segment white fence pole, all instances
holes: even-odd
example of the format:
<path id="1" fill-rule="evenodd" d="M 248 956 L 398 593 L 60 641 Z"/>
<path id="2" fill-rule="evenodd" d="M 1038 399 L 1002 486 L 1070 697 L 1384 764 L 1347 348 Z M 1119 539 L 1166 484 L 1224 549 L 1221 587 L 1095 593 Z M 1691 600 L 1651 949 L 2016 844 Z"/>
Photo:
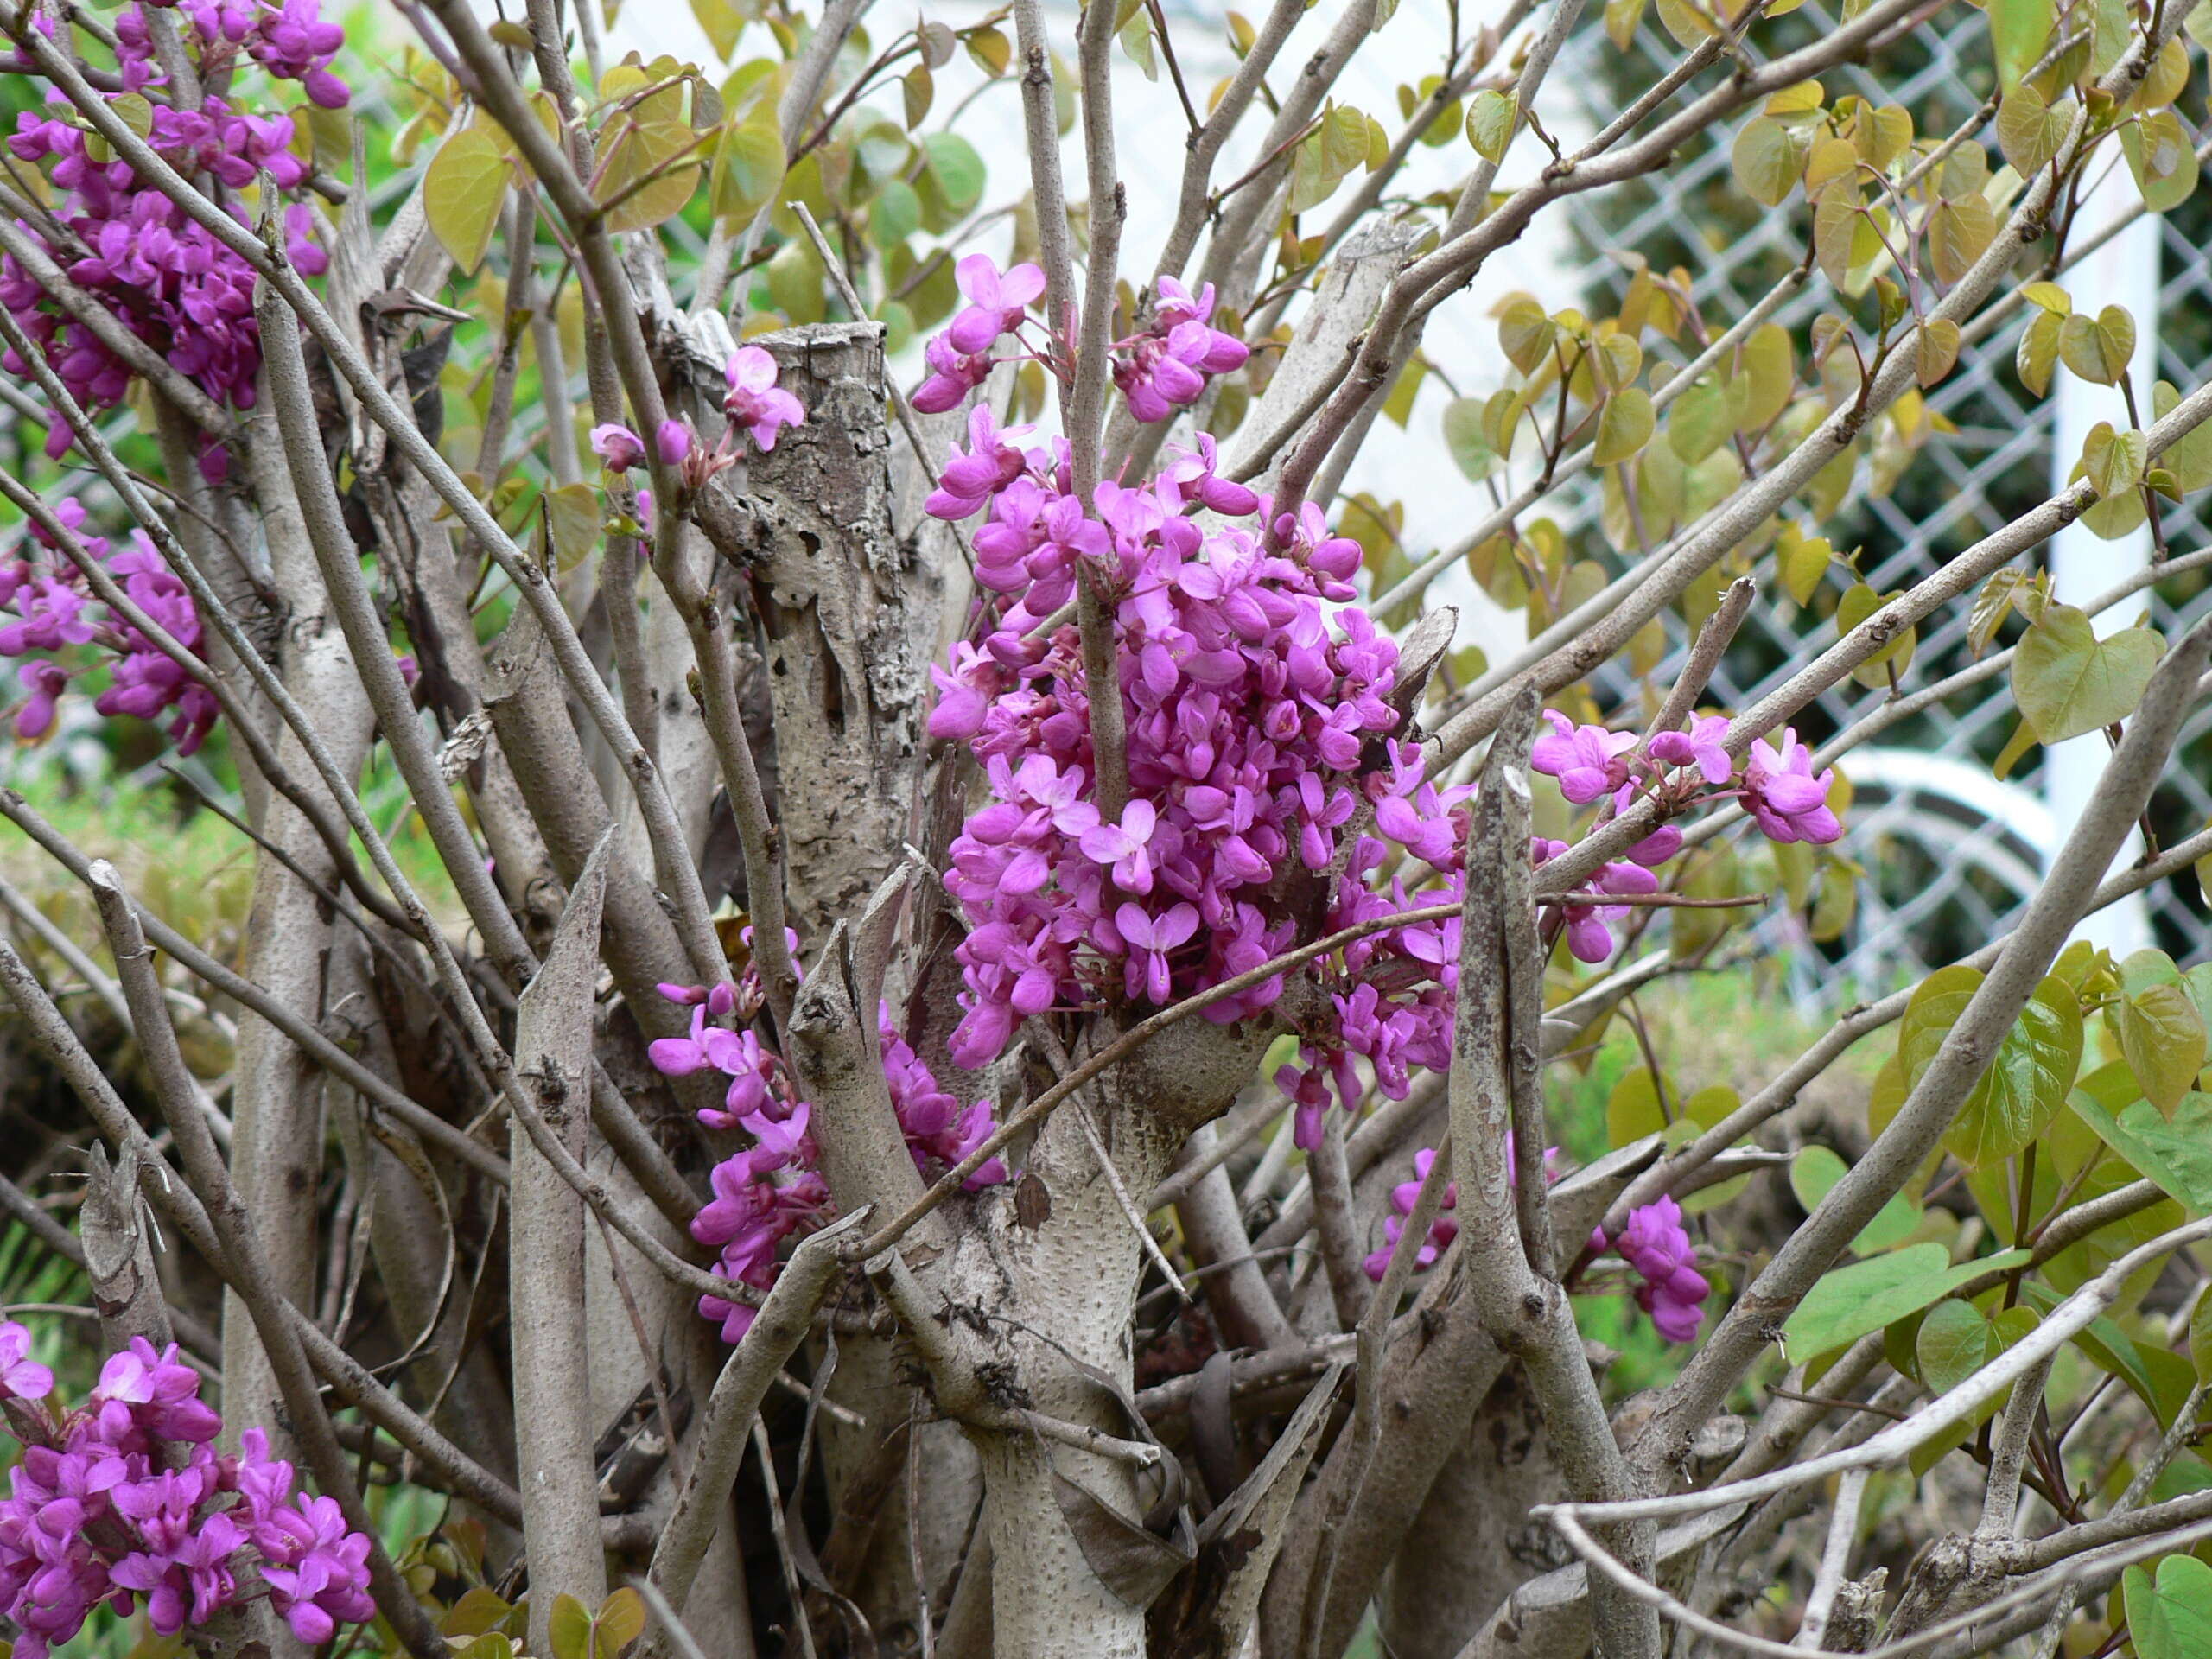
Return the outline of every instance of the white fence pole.
<path id="1" fill-rule="evenodd" d="M 2125 307 L 2134 319 L 2138 338 L 2129 374 L 2140 416 L 2147 423 L 2158 350 L 2161 219 L 2145 214 L 2135 219 L 2074 268 L 2069 285 L 2075 310 L 2094 313 L 2113 303 Z M 2103 541 L 2076 522 L 2054 537 L 2048 556 L 2056 598 L 2079 604 L 2150 562 L 2152 548 L 2147 526 L 2116 541 Z M 2101 420 L 2125 429 L 2126 411 L 2118 389 L 2094 386 L 2062 368 L 2056 377 L 2051 477 L 2055 489 L 2065 486 L 2088 432 Z M 2110 749 L 2103 733 L 2091 733 L 2050 747 L 2041 773 L 2060 845 L 2101 786 Z M 2120 957 L 2153 943 L 2149 907 L 2139 892 L 2084 919 L 2076 934 Z M 2072 232 L 2078 240 L 2094 234 L 2137 202 L 2127 169 L 2115 163 L 2083 202 Z M 2126 867 L 2142 855 L 2139 831 L 2120 849 L 2114 867 Z M 2116 614 L 2098 622 L 2100 635 L 2123 625 Z"/>

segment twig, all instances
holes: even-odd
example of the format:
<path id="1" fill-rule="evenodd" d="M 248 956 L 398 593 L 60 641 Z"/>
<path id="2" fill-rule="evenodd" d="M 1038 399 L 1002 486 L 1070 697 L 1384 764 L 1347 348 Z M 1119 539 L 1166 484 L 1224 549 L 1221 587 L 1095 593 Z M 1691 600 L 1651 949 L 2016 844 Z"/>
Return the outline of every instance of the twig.
<path id="1" fill-rule="evenodd" d="M 1857 1469 L 1848 1471 L 1840 1481 L 1824 1550 L 1793 1646 L 1815 1651 L 1820 1650 L 1840 1586 L 1847 1574 L 1859 1512 L 1870 1471 Z"/>

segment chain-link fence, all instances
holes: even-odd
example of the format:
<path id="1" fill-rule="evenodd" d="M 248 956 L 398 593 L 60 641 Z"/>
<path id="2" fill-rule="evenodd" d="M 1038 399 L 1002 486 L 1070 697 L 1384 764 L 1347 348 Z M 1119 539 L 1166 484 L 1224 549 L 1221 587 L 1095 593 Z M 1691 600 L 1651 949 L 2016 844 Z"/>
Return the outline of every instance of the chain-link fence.
<path id="1" fill-rule="evenodd" d="M 1800 956 L 1802 986 L 1831 998 L 1874 991 L 1976 947 L 2015 915 L 2063 828 L 2044 801 L 2043 752 L 2032 750 L 2002 785 L 1991 773 L 2017 718 L 2003 689 L 1986 683 L 1900 723 L 1881 739 L 1886 749 L 1845 762 L 1859 790 L 1846 850 L 1866 869 L 1856 917 L 1840 941 Z M 1824 529 L 1840 550 L 1860 546 L 1859 572 L 1878 594 L 1904 588 L 2049 495 L 2055 398 L 2088 393 L 2114 404 L 2097 416 L 2126 423 L 2116 391 L 2061 381 L 2050 399 L 2030 397 L 2012 370 L 2018 322 L 1972 347 L 1927 401 L 1957 429 L 1929 442 L 1891 491 L 1876 493 L 1864 461 L 1847 505 Z M 1615 309 L 1630 276 L 1618 254 L 1641 254 L 1656 271 L 1686 269 L 1695 301 L 1720 327 L 1805 257 L 1810 224 L 1803 207 L 1770 212 L 1754 207 L 1730 179 L 1732 126 L 1649 179 L 1573 200 L 1593 315 Z M 1942 136 L 1971 118 L 1992 88 L 1986 21 L 1968 10 L 1871 67 L 1847 66 L 1828 79 L 1829 99 L 1853 91 L 1911 111 L 1918 134 Z M 2164 221 L 2157 375 L 2187 391 L 2212 377 L 2212 213 L 2202 194 Z M 1781 598 L 1756 606 L 1709 693 L 1714 702 L 1738 707 L 1769 693 L 1834 640 L 1840 584 L 1831 582 L 1802 609 Z M 1681 49 L 1649 20 L 1624 54 L 1595 27 L 1580 32 L 1564 79 L 1598 112 L 1618 106 L 1613 90 L 1662 73 Z M 2212 816 L 2212 709 L 2196 714 L 2150 817 L 2160 843 L 2195 831 Z M 2149 896 L 2150 925 L 2158 944 L 2183 959 L 2212 950 L 2212 927 L 2195 882 L 2162 883 Z M 1908 693 L 1968 663 L 1967 607 L 1961 603 L 1929 620 L 1899 687 Z M 2170 635 L 2212 605 L 2202 579 L 2166 582 L 2100 619 L 2101 633 L 2147 613 Z M 1825 693 L 1797 721 L 1815 744 L 1892 695 L 1847 683 Z M 2177 554 L 2205 546 L 2208 511 L 2202 494 L 2164 514 L 2166 543 Z M 1811 318 L 1835 301 L 1817 273 L 1780 315 L 1801 342 Z M 1809 36 L 1834 24 L 1817 0 L 1768 34 Z M 1581 546 L 1598 543 L 1594 489 L 1571 509 Z M 2098 308 L 2111 298 L 2070 283 L 2076 308 Z M 1673 616 L 1670 645 L 1679 654 L 1688 630 Z M 1993 132 L 1977 133 L 1996 161 Z"/>

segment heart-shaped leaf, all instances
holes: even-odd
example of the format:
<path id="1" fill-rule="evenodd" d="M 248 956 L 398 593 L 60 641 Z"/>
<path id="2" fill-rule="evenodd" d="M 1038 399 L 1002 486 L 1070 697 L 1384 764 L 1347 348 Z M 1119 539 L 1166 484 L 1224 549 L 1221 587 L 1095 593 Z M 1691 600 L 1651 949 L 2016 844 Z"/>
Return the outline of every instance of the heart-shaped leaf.
<path id="1" fill-rule="evenodd" d="M 2087 434 L 2082 459 L 2084 474 L 2101 499 L 2109 499 L 2140 484 L 2147 461 L 2147 443 L 2139 430 L 2116 431 L 2110 423 L 2100 422 Z"/>
<path id="2" fill-rule="evenodd" d="M 1942 1144 L 1971 1169 L 2003 1160 L 2043 1134 L 2064 1104 L 2080 1064 L 2084 1038 L 2077 998 L 2063 980 L 2046 978 L 2028 1001 L 1947 1133 Z M 1908 1091 L 1917 1084 L 1982 982 L 1978 969 L 1955 965 L 1930 976 L 1916 992 L 1900 1024 L 1898 1058 Z"/>
<path id="3" fill-rule="evenodd" d="M 2166 1115 L 2173 1113 L 2195 1082 L 2206 1057 L 2207 1034 L 2203 1018 L 2175 964 L 2164 952 L 2148 949 L 2133 953 L 2122 964 L 2123 995 L 2114 1011 L 2124 1058 L 2145 1097 Z"/>
<path id="4" fill-rule="evenodd" d="M 1649 395 L 1641 388 L 1629 387 L 1613 394 L 1606 401 L 1600 416 L 1599 427 L 1592 454 L 1592 463 L 1602 467 L 1630 460 L 1643 450 L 1653 434 L 1655 418 Z"/>
<path id="5" fill-rule="evenodd" d="M 2115 385 L 2132 359 L 2136 341 L 2136 327 L 2130 313 L 2120 306 L 2107 306 L 2094 318 L 2084 313 L 2075 313 L 2065 319 L 2060 330 L 2059 353 L 2068 367 L 2082 378 L 2104 385 Z"/>
<path id="6" fill-rule="evenodd" d="M 2130 1166 L 2194 1212 L 2212 1214 L 2212 1096 L 2195 1092 L 2186 1096 L 2169 1122 L 2148 1100 L 2134 1102 L 2115 1117 L 2082 1091 L 2075 1090 L 2069 1103 L 2074 1111 Z"/>
<path id="7" fill-rule="evenodd" d="M 505 149 L 490 132 L 473 125 L 447 138 L 431 159 L 423 179 L 423 202 L 426 219 L 434 234 L 462 272 L 473 272 L 484 258 L 504 205 L 513 173 Z"/>
<path id="8" fill-rule="evenodd" d="M 2158 1561 L 2155 1577 L 2144 1567 L 2130 1567 L 2122 1573 L 2122 1586 L 2128 1636 L 2139 1659 L 2198 1659 L 2212 1651 L 2212 1567 L 2192 1556 L 2177 1553 Z"/>
<path id="9" fill-rule="evenodd" d="M 2129 628 L 2099 641 L 2087 613 L 2075 607 L 2050 604 L 2021 639 L 2011 671 L 2015 702 L 2041 742 L 2053 743 L 2113 724 L 2133 712 L 2163 652 L 2164 642 L 2158 632 L 2146 627 Z"/>

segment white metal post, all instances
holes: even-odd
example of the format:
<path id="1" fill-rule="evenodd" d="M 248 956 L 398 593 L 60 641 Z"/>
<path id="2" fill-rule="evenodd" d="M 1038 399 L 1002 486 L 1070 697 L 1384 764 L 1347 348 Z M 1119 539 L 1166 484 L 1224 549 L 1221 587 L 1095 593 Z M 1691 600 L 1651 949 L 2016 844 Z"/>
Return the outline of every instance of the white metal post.
<path id="1" fill-rule="evenodd" d="M 2125 307 L 2134 320 L 2138 339 L 2129 375 L 2140 416 L 2147 424 L 2158 347 L 2161 219 L 2145 213 L 2126 226 L 2070 271 L 2068 283 L 2075 310 L 2094 313 L 2113 303 Z M 2056 598 L 2078 605 L 2150 562 L 2152 548 L 2147 526 L 2116 541 L 2103 541 L 2076 522 L 2053 537 L 2048 558 Z M 2091 733 L 2054 746 L 2046 753 L 2042 773 L 2045 797 L 2056 824 L 2055 853 L 2100 788 L 2110 747 L 2103 733 Z M 2088 384 L 2063 368 L 2056 374 L 2052 462 L 2053 487 L 2064 487 L 2090 430 L 2101 420 L 2124 429 L 2127 418 L 2119 390 Z M 2147 902 L 2139 892 L 2084 919 L 2075 934 L 2120 957 L 2153 943 Z M 2086 239 L 2138 203 L 2132 180 L 2124 166 L 2114 164 L 2085 200 L 2075 224 L 2074 237 Z M 2116 868 L 2132 863 L 2143 851 L 2139 832 L 2132 836 L 2115 859 Z M 2100 636 L 2122 625 L 2117 613 L 2098 622 Z"/>

